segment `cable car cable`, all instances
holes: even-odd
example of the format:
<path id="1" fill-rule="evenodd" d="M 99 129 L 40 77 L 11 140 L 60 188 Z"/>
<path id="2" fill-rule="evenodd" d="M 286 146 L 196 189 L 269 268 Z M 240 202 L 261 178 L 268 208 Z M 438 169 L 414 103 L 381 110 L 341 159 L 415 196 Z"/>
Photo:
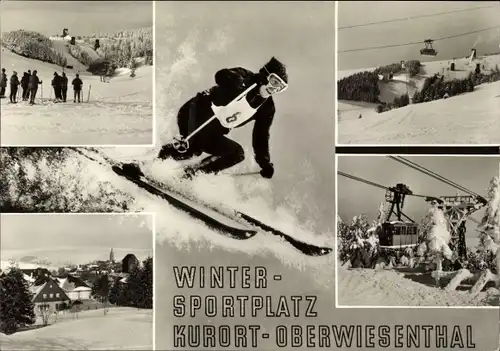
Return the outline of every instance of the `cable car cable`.
<path id="1" fill-rule="evenodd" d="M 350 52 L 363 51 L 381 49 L 398 47 L 409 46 L 413 45 L 422 44 L 422 40 L 417 42 L 413 42 L 398 44 L 386 45 L 361 48 L 352 49 L 344 50 L 338 50 L 337 53 L 345 53 Z M 431 39 L 434 41 L 438 41 L 450 39 L 477 33 L 494 29 L 500 28 L 500 25 L 495 26 L 486 28 L 454 35 L 442 37 L 435 39 Z"/>
<path id="2" fill-rule="evenodd" d="M 362 27 L 371 26 L 380 24 L 384 24 L 403 21 L 412 20 L 422 18 L 426 18 L 444 15 L 455 13 L 463 12 L 472 11 L 491 8 L 498 6 L 499 5 L 494 5 L 490 6 L 487 6 L 472 8 L 456 10 L 438 13 L 422 15 L 412 16 L 404 18 L 398 18 L 396 19 L 365 23 L 361 24 L 338 27 L 338 30 L 341 30 Z"/>
<path id="3" fill-rule="evenodd" d="M 425 168 L 415 163 L 414 162 L 415 166 L 411 164 L 411 160 L 410 163 L 405 163 L 406 159 L 403 158 L 403 160 L 393 156 L 388 156 L 389 158 L 401 163 L 409 167 L 419 171 L 444 183 L 448 185 L 456 188 L 459 190 L 467 193 L 474 196 L 480 196 L 480 195 L 469 190 L 468 189 L 457 184 L 448 179 L 437 174 L 435 175 L 431 174 L 435 172 L 433 172 L 429 170 L 428 171 L 422 170 L 425 169 Z"/>
<path id="4" fill-rule="evenodd" d="M 479 194 L 472 191 L 443 176 L 440 175 L 424 167 L 401 156 L 398 156 L 398 158 L 416 166 L 442 179 L 445 180 L 451 184 L 452 184 L 458 189 L 468 193 L 475 196 L 480 196 Z"/>

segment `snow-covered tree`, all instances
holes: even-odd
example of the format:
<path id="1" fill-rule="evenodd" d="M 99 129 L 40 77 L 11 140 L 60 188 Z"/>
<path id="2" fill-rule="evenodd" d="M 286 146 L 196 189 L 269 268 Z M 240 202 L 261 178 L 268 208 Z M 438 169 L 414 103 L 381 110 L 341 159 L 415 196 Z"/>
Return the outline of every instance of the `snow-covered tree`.
<path id="1" fill-rule="evenodd" d="M 500 243 L 500 177 L 496 176 L 490 182 L 487 197 L 488 203 L 479 228 L 491 237 L 498 243 Z"/>
<path id="2" fill-rule="evenodd" d="M 438 259 L 446 258 L 451 260 L 453 255 L 452 251 L 448 245 L 451 239 L 451 235 L 448 229 L 447 222 L 443 211 L 434 205 L 424 217 L 420 226 L 420 238 L 423 240 L 417 249 L 417 255 Z"/>

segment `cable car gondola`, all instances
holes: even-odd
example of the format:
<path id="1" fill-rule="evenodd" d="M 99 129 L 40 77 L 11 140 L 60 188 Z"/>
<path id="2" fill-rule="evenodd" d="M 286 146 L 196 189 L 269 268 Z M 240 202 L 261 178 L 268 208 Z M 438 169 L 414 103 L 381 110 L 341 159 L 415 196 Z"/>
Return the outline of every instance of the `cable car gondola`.
<path id="1" fill-rule="evenodd" d="M 378 231 L 379 244 L 380 248 L 393 249 L 412 247 L 416 246 L 418 242 L 418 225 L 410 218 L 402 212 L 405 196 L 413 194 L 407 185 L 399 183 L 394 187 L 389 188 L 386 193 L 386 202 L 390 203 L 391 207 L 387 215 L 385 220 L 379 228 Z M 391 221 L 390 219 L 393 214 L 397 217 L 397 220 Z M 408 221 L 403 221 L 402 217 L 407 217 Z"/>
<path id="2" fill-rule="evenodd" d="M 437 55 L 437 51 L 432 47 L 433 41 L 432 39 L 427 39 L 424 41 L 425 47 L 420 50 L 421 55 L 424 56 L 429 56 L 433 57 Z"/>

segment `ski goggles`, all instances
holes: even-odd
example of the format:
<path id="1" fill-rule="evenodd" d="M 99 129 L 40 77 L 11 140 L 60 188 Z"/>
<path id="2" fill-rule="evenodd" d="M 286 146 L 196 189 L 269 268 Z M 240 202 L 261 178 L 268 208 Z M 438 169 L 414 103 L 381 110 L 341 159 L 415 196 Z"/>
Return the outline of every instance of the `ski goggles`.
<path id="1" fill-rule="evenodd" d="M 269 82 L 264 86 L 267 92 L 272 95 L 275 94 L 280 93 L 284 91 L 288 88 L 288 84 L 280 77 L 276 74 L 271 72 L 267 78 Z"/>

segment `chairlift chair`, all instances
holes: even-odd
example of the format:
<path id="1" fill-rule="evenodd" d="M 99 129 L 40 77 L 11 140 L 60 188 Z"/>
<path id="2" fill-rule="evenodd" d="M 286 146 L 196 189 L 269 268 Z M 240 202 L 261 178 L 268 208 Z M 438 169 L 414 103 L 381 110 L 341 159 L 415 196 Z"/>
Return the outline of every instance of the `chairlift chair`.
<path id="1" fill-rule="evenodd" d="M 425 48 L 422 48 L 420 51 L 421 55 L 424 56 L 429 56 L 433 57 L 437 55 L 437 51 L 432 47 L 433 41 L 432 39 L 426 39 L 424 42 Z"/>

